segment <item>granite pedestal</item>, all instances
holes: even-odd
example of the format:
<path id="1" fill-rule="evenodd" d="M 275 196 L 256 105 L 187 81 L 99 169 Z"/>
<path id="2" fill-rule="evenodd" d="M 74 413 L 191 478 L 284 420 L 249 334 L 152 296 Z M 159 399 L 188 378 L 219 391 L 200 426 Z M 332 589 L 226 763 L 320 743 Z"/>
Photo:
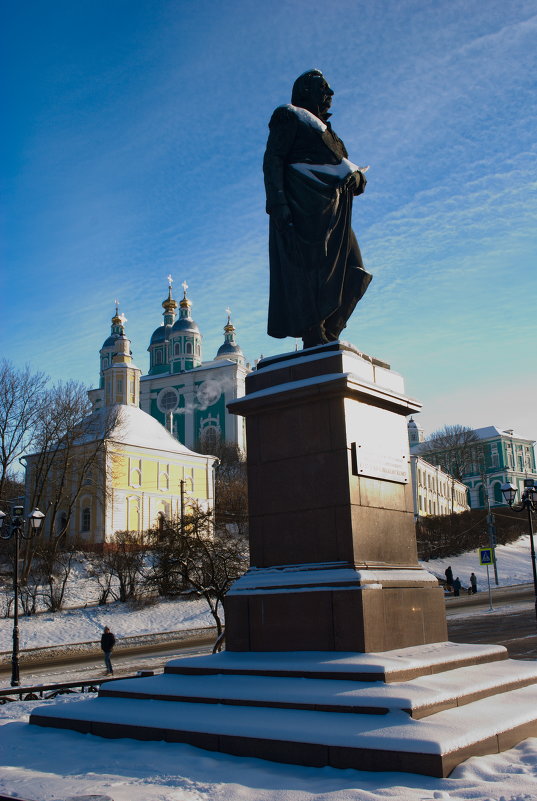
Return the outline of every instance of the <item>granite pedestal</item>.
<path id="1" fill-rule="evenodd" d="M 246 396 L 228 405 L 229 411 L 245 416 L 247 430 L 251 568 L 232 588 L 226 599 L 226 649 L 232 651 L 344 651 L 377 652 L 447 639 L 443 595 L 436 578 L 421 568 L 417 560 L 406 417 L 420 409 L 420 404 L 404 395 L 403 379 L 385 364 L 362 354 L 347 343 L 339 342 L 261 361 L 246 381 Z"/>

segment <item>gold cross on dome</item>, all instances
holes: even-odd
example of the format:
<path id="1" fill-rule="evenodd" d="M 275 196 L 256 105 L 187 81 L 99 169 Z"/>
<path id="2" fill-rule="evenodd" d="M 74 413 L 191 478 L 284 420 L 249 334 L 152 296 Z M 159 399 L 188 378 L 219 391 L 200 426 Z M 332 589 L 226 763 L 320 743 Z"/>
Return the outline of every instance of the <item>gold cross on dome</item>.
<path id="1" fill-rule="evenodd" d="M 184 291 L 184 297 L 186 297 L 186 290 L 188 289 L 188 285 L 186 281 L 183 281 L 182 283 L 182 287 Z"/>

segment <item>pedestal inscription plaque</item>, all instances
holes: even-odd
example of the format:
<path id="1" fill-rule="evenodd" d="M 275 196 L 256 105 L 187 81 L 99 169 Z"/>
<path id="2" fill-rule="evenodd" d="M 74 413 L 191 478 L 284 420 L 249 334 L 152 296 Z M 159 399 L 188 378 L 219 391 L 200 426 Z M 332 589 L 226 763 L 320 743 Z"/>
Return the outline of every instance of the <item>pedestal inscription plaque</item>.
<path id="1" fill-rule="evenodd" d="M 226 599 L 226 649 L 233 651 L 335 650 L 373 652 L 444 640 L 447 636 L 442 591 L 435 578 L 420 567 L 417 558 L 409 464 L 406 416 L 419 410 L 420 404 L 404 395 L 403 379 L 385 364 L 362 354 L 347 343 L 338 342 L 261 361 L 247 379 L 246 396 L 228 405 L 229 411 L 245 416 L 247 430 L 251 568 L 232 588 Z"/>

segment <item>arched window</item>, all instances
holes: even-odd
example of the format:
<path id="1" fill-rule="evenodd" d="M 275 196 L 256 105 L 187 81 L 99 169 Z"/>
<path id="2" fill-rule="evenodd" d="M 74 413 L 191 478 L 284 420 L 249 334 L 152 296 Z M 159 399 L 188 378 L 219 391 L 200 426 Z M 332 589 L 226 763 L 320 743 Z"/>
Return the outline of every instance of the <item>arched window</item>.
<path id="1" fill-rule="evenodd" d="M 192 354 L 193 351 L 192 347 L 192 343 L 188 342 L 187 342 L 185 346 L 185 350 L 186 354 Z"/>
<path id="2" fill-rule="evenodd" d="M 177 341 L 174 345 L 174 355 L 180 355 L 180 343 L 178 342 Z"/>
<path id="3" fill-rule="evenodd" d="M 158 349 L 155 354 L 155 364 L 160 365 L 158 364 L 162 364 L 162 351 L 159 349 Z"/>
<path id="4" fill-rule="evenodd" d="M 503 497 L 501 489 L 501 483 L 497 481 L 494 485 L 494 501 L 498 503 L 503 503 Z"/>
<path id="5" fill-rule="evenodd" d="M 82 509 L 81 524 L 81 532 L 89 532 L 91 527 L 91 511 L 89 507 L 85 507 Z"/>

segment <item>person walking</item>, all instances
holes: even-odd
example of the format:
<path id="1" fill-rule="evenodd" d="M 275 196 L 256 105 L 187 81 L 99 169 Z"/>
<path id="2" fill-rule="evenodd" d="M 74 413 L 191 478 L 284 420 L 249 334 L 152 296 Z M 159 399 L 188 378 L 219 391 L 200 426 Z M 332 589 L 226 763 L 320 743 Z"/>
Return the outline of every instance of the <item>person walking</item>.
<path id="1" fill-rule="evenodd" d="M 111 654 L 116 641 L 114 635 L 108 626 L 105 626 L 101 639 L 101 648 L 104 654 L 104 660 L 106 668 L 106 675 L 113 675 L 113 670 L 111 660 Z"/>
<path id="2" fill-rule="evenodd" d="M 445 571 L 446 583 L 446 590 L 451 591 L 453 584 L 454 579 L 453 578 L 453 574 L 451 566 L 448 566 Z"/>
<path id="3" fill-rule="evenodd" d="M 460 596 L 461 583 L 459 577 L 457 576 L 453 582 L 452 586 L 454 591 L 454 596 Z"/>
<path id="4" fill-rule="evenodd" d="M 472 572 L 470 577 L 471 593 L 473 594 L 477 593 L 477 579 L 476 574 Z"/>

